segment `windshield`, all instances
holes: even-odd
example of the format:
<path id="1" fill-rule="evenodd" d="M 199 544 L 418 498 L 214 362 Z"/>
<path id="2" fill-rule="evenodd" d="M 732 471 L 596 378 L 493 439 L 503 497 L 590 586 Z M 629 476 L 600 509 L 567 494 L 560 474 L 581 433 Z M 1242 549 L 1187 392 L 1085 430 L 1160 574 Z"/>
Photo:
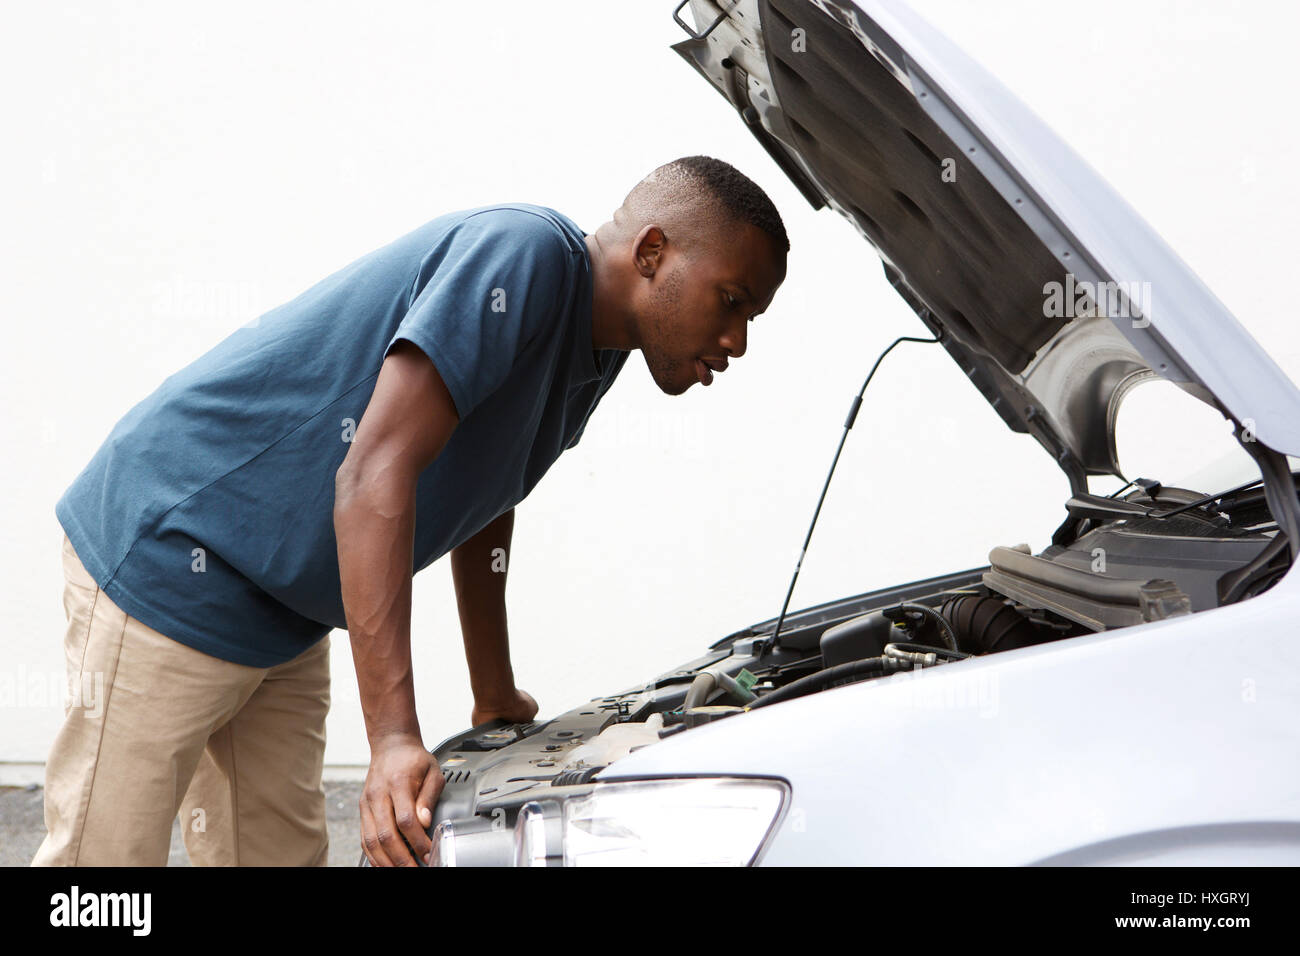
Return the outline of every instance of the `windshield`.
<path id="1" fill-rule="evenodd" d="M 1156 379 L 1139 384 L 1127 394 L 1119 408 L 1115 432 L 1115 442 L 1119 465 L 1126 478 L 1151 478 L 1169 486 L 1211 494 L 1259 478 L 1259 468 L 1233 436 L 1230 422 L 1215 409 L 1200 401 L 1167 380 Z M 1300 466 L 1300 458 L 1287 457 L 1292 470 Z M 1115 488 L 1121 484 L 1112 478 Z"/>

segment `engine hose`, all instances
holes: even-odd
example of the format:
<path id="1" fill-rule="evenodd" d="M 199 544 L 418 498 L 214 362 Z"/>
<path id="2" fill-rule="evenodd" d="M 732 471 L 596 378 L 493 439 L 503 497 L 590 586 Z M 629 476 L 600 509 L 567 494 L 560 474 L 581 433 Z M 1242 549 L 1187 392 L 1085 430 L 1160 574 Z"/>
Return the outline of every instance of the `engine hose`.
<path id="1" fill-rule="evenodd" d="M 931 619 L 936 625 L 937 629 L 947 648 L 952 651 L 959 651 L 956 634 L 948 620 L 943 614 L 923 604 L 907 602 L 896 606 L 896 611 L 911 613 L 919 613 Z"/>
<path id="2" fill-rule="evenodd" d="M 978 655 L 998 650 L 1014 649 L 1040 643 L 1053 635 L 1041 632 L 1031 621 L 999 598 L 987 596 L 964 594 L 949 599 L 941 607 L 943 616 L 950 621 L 955 632 L 960 635 L 961 643 Z"/>
<path id="3" fill-rule="evenodd" d="M 973 656 L 964 652 L 912 642 L 893 642 L 885 646 L 884 656 L 908 660 L 914 660 L 920 656 L 937 658 L 945 660 L 961 660 Z"/>
<path id="4" fill-rule="evenodd" d="M 698 673 L 689 688 L 682 706 L 683 710 L 705 705 L 708 698 L 715 689 L 721 689 L 743 705 L 756 699 L 756 694 L 740 685 L 734 678 L 722 671 L 705 670 Z"/>
<path id="5" fill-rule="evenodd" d="M 1278 531 L 1273 538 L 1249 564 L 1237 571 L 1225 575 L 1220 579 L 1218 587 L 1220 605 L 1235 603 L 1247 589 L 1261 579 L 1261 570 L 1265 571 L 1264 578 L 1275 569 L 1269 567 L 1278 556 L 1282 554 L 1287 544 L 1285 532 Z"/>
<path id="6" fill-rule="evenodd" d="M 725 689 L 735 699 L 741 704 L 746 704 L 756 699 L 757 695 L 739 683 L 735 678 L 723 671 L 717 671 L 716 678 L 719 686 Z"/>
<path id="7" fill-rule="evenodd" d="M 715 674 L 706 670 L 697 674 L 689 688 L 682 706 L 683 710 L 704 705 L 708 697 L 717 685 Z"/>
<path id="8" fill-rule="evenodd" d="M 837 681 L 872 673 L 885 674 L 912 669 L 912 663 L 898 658 L 872 657 L 840 664 L 794 681 L 763 696 L 747 706 L 748 710 L 803 696 L 825 689 L 828 685 Z"/>
<path id="9" fill-rule="evenodd" d="M 932 666 L 940 662 L 937 652 L 938 648 L 929 648 L 922 651 L 909 651 L 901 649 L 895 644 L 888 644 L 881 655 L 887 658 L 909 661 L 922 668 Z M 913 645 L 921 648 L 925 645 Z"/>

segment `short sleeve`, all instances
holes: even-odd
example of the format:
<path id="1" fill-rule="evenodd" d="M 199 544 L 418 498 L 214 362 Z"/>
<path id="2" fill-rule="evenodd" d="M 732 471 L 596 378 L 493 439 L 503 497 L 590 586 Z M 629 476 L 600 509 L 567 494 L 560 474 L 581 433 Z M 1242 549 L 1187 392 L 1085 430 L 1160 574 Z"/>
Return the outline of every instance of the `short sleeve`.
<path id="1" fill-rule="evenodd" d="M 565 447 L 565 450 L 572 449 L 578 445 L 585 430 L 585 420 Z"/>
<path id="2" fill-rule="evenodd" d="M 505 383 L 516 360 L 534 338 L 546 331 L 559 313 L 573 258 L 558 228 L 538 215 L 507 207 L 472 214 L 450 228 L 423 261 L 419 277 L 425 280 L 385 350 L 385 357 L 399 338 L 411 341 L 431 359 L 445 383 L 461 420 Z"/>

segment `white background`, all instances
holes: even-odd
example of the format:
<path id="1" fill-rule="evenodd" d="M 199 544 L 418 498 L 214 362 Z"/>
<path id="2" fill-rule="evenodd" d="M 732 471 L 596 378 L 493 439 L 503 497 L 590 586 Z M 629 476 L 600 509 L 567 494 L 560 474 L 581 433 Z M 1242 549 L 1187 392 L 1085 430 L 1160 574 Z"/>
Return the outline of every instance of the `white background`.
<path id="1" fill-rule="evenodd" d="M 789 275 L 770 310 L 752 325 L 748 354 L 712 387 L 670 399 L 655 388 L 639 355 L 632 356 L 575 450 L 563 456 L 518 512 L 508 592 L 516 675 L 549 716 L 591 697 L 619 691 L 694 656 L 719 637 L 776 613 L 851 397 L 878 351 L 893 337 L 923 329 L 884 281 L 875 253 L 832 211 L 813 213 L 715 92 L 667 47 L 681 38 L 668 1 L 541 3 L 8 3 L 0 51 L 5 147 L 0 153 L 5 466 L 0 471 L 0 757 L 12 778 L 38 773 L 61 718 L 63 615 L 56 501 L 122 415 L 172 373 L 242 325 L 333 271 L 444 211 L 504 200 L 553 205 L 589 232 L 605 221 L 630 187 L 658 163 L 700 152 L 731 161 L 771 193 L 791 234 Z M 1102 2 L 1063 4 L 926 0 L 916 6 L 1035 109 L 1142 213 L 1296 379 L 1300 341 L 1290 302 L 1300 142 L 1294 119 L 1296 7 L 1273 4 Z M 1063 515 L 1066 480 L 1032 439 L 1009 432 L 941 350 L 903 346 L 879 372 L 846 448 L 795 596 L 794 607 L 984 563 L 991 546 L 1026 541 L 1039 550 Z M 416 577 L 413 637 L 420 720 L 427 745 L 467 726 L 471 702 L 446 561 Z M 368 756 L 346 635 L 334 632 L 327 763 L 364 765 Z"/>

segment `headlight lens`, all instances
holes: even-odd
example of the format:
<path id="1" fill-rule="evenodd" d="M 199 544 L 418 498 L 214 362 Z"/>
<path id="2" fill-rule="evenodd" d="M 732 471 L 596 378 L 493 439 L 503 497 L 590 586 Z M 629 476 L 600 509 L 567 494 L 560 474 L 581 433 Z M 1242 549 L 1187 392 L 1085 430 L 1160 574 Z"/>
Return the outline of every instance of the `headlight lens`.
<path id="1" fill-rule="evenodd" d="M 515 830 L 515 865 L 553 865 L 562 861 L 564 866 L 743 866 L 754 862 L 777 821 L 790 791 L 785 781 L 769 778 L 703 777 L 598 783 L 589 794 L 544 804 L 528 804 L 521 810 Z"/>
<path id="2" fill-rule="evenodd" d="M 522 807 L 517 818 L 514 836 L 514 866 L 519 867 L 544 867 L 550 865 L 548 857 L 548 844 L 555 842 L 548 839 L 548 815 L 552 821 L 558 822 L 557 804 L 551 804 L 552 810 L 549 815 L 540 803 L 530 802 Z"/>
<path id="3" fill-rule="evenodd" d="M 480 817 L 441 821 L 432 833 L 433 851 L 431 867 L 456 867 L 509 866 L 512 862 L 512 847 L 509 833 L 503 815 L 485 819 Z"/>
<path id="4" fill-rule="evenodd" d="M 430 866 L 435 867 L 456 867 L 456 862 L 454 825 L 449 821 L 442 821 L 434 830 L 432 836 L 432 854 Z"/>

